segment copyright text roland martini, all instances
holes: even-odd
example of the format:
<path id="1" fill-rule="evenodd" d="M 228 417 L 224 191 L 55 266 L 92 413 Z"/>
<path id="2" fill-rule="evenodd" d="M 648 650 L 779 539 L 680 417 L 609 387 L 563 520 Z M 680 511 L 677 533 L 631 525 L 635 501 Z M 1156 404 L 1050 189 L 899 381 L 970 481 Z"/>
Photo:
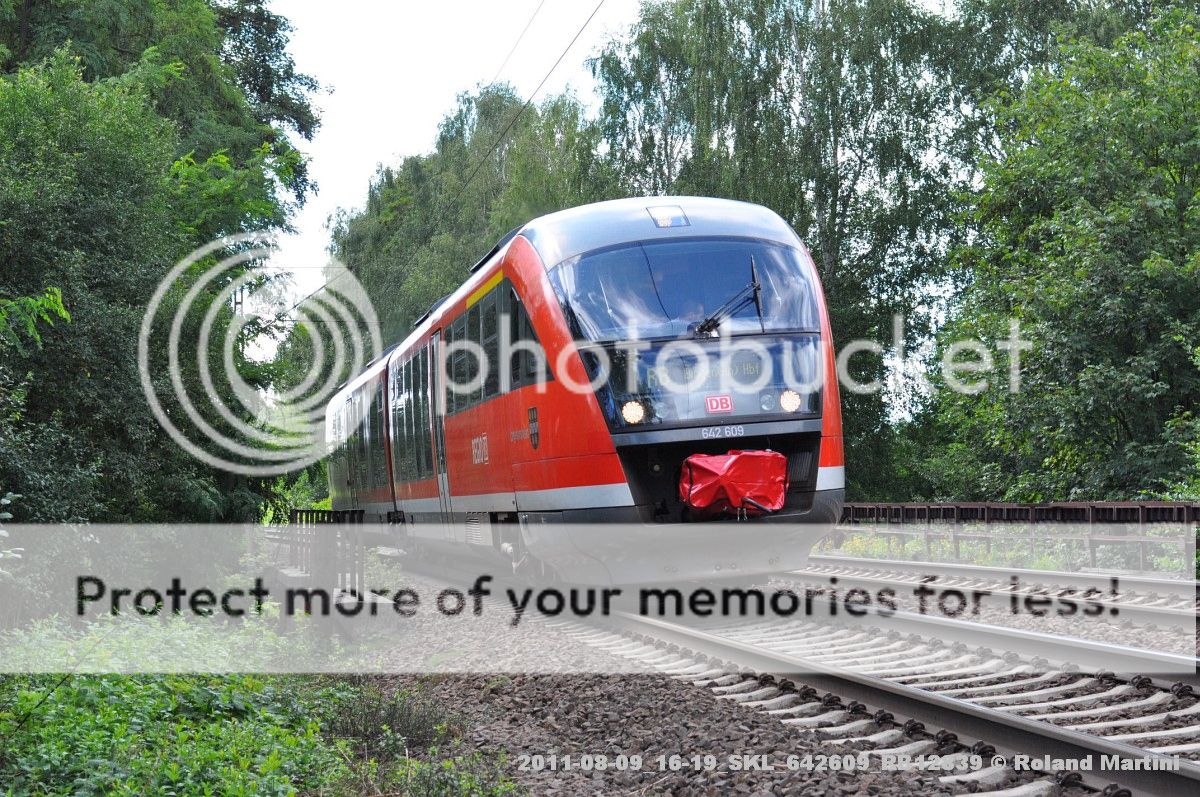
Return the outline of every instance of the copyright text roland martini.
<path id="1" fill-rule="evenodd" d="M 1132 758 L 1115 755 L 1094 755 L 1090 754 L 1079 758 L 1054 758 L 1048 755 L 1041 756 L 1019 755 L 1012 756 L 1011 766 L 1018 771 L 1057 772 L 1068 771 L 1142 771 L 1157 770 L 1178 771 L 1180 767 L 1180 759 L 1172 756 L 1148 756 Z"/>

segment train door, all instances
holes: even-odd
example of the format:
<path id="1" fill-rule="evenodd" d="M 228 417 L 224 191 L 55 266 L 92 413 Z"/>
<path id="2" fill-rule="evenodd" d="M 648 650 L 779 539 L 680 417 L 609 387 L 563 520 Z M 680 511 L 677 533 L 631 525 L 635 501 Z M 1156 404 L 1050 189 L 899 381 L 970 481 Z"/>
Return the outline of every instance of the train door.
<path id="1" fill-rule="evenodd" d="M 445 390 L 445 368 L 442 364 L 443 360 L 443 345 L 442 330 L 434 330 L 431 336 L 429 361 L 432 390 L 433 408 L 433 429 L 435 453 L 434 460 L 434 470 L 439 496 L 439 508 L 446 538 L 451 539 L 453 535 L 452 504 L 447 464 L 445 436 L 445 417 L 446 413 Z"/>

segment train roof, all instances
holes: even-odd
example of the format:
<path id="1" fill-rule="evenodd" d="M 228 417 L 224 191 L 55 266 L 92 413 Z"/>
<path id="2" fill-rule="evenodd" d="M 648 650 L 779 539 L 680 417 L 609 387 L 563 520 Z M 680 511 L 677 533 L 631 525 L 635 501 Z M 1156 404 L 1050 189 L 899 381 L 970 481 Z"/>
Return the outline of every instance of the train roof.
<path id="1" fill-rule="evenodd" d="M 540 217 L 526 224 L 519 233 L 534 246 L 546 267 L 550 268 L 569 258 L 594 250 L 629 242 L 704 236 L 732 236 L 757 238 L 792 245 L 800 242 L 792 228 L 776 213 L 762 206 L 740 201 L 707 197 L 679 196 L 658 196 L 613 200 L 581 206 Z"/>

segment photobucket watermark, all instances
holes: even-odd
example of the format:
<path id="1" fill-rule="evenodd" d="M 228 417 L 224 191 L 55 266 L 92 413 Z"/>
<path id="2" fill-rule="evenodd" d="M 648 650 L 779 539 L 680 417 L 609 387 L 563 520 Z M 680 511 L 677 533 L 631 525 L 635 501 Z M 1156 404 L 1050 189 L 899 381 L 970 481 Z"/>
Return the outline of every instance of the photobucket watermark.
<path id="1" fill-rule="evenodd" d="M 139 336 L 138 363 L 141 386 L 156 420 L 175 442 L 195 458 L 221 470 L 256 477 L 281 475 L 307 466 L 326 456 L 326 405 L 348 376 L 353 376 L 382 354 L 378 319 L 366 291 L 345 265 L 332 258 L 324 266 L 325 286 L 297 304 L 269 278 L 267 260 L 279 250 L 272 235 L 252 233 L 224 237 L 198 249 L 179 261 L 158 285 L 144 313 Z M 306 372 L 284 382 L 260 377 L 253 384 L 242 371 L 265 371 L 264 365 L 247 359 L 248 344 L 264 338 L 275 347 L 287 337 L 280 328 L 301 329 L 309 352 Z M 221 350 L 211 351 L 215 341 Z"/>
<path id="2" fill-rule="evenodd" d="M 1021 361 L 1023 353 L 1032 349 L 1032 342 L 1021 337 L 1019 319 L 1009 319 L 1007 338 L 998 338 L 990 344 L 978 338 L 966 338 L 949 341 L 943 347 L 940 355 L 930 360 L 910 357 L 905 331 L 905 317 L 901 314 L 894 314 L 892 328 L 892 344 L 890 348 L 873 339 L 863 339 L 852 341 L 841 348 L 836 359 L 836 368 L 840 385 L 850 393 L 872 395 L 885 389 L 884 380 L 878 377 L 866 382 L 860 381 L 850 372 L 851 357 L 867 355 L 879 358 L 888 364 L 890 371 L 900 379 L 912 379 L 918 390 L 927 393 L 933 390 L 936 382 L 953 392 L 964 395 L 976 395 L 989 389 L 1001 369 L 997 365 L 997 353 L 1003 353 L 1007 360 L 1006 376 L 1008 393 L 1019 393 L 1021 386 Z"/>
<path id="3" fill-rule="evenodd" d="M 935 385 L 966 396 L 981 393 L 1002 379 L 1010 393 L 1019 392 L 1021 385 L 1021 358 L 1033 345 L 1021 336 L 1018 320 L 1010 319 L 1008 336 L 989 343 L 979 339 L 950 340 L 933 360 L 910 357 L 904 337 L 904 316 L 894 316 L 892 346 L 870 339 L 852 340 L 829 356 L 830 344 L 816 332 L 777 331 L 751 335 L 593 342 L 575 340 L 551 355 L 533 340 L 512 338 L 508 315 L 499 315 L 499 334 L 484 341 L 467 337 L 445 345 L 438 367 L 439 379 L 451 396 L 472 397 L 497 387 L 502 393 L 531 381 L 542 394 L 554 380 L 573 393 L 589 394 L 608 386 L 626 393 L 653 392 L 684 394 L 707 390 L 756 392 L 778 386 L 804 393 L 822 389 L 831 364 L 841 389 L 865 396 L 885 390 L 888 370 L 915 381 L 918 388 L 929 392 Z M 856 374 L 856 367 L 874 375 L 865 381 Z M 534 374 L 532 381 L 519 374 Z"/>
<path id="4" fill-rule="evenodd" d="M 819 330 L 772 329 L 768 318 L 754 331 L 680 323 L 689 333 L 675 337 L 638 339 L 636 327 L 607 341 L 574 340 L 546 347 L 540 342 L 562 340 L 554 327 L 572 314 L 550 311 L 533 322 L 498 302 L 483 312 L 449 310 L 389 356 L 385 371 L 343 396 L 359 403 L 354 411 L 329 410 L 330 401 L 382 354 L 379 322 L 367 292 L 344 265 L 332 259 L 324 265 L 324 286 L 298 303 L 264 274 L 264 264 L 276 251 L 272 238 L 253 234 L 225 237 L 193 252 L 177 264 L 157 287 L 145 312 L 137 352 L 142 387 L 155 418 L 176 442 L 198 460 L 225 471 L 258 477 L 294 472 L 326 456 L 371 417 L 381 418 L 382 431 L 410 406 L 421 408 L 422 423 L 429 423 L 429 408 L 450 415 L 517 390 L 595 395 L 612 423 L 712 422 L 714 416 L 738 417 L 740 421 L 822 413 L 831 376 L 846 394 L 867 395 L 887 390 L 888 377 L 912 380 L 923 393 L 937 388 L 972 396 L 1006 381 L 1009 392 L 1021 390 L 1021 355 L 1032 347 L 1013 318 L 1006 338 L 954 340 L 943 344 L 937 357 L 909 356 L 903 316 L 894 317 L 891 346 L 870 338 L 851 341 L 835 350 Z M 247 342 L 266 337 L 272 344 L 264 361 L 250 362 Z M 280 366 L 279 351 L 304 354 Z"/>

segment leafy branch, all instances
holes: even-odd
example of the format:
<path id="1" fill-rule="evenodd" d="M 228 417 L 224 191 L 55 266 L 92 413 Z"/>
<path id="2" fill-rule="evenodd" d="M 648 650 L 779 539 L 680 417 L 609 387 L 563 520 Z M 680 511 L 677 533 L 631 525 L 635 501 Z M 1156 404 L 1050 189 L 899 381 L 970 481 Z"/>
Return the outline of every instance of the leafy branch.
<path id="1" fill-rule="evenodd" d="M 8 299 L 0 296 L 0 346 L 8 344 L 14 347 L 23 355 L 26 351 L 22 338 L 27 338 L 33 341 L 36 346 L 41 347 L 41 338 L 38 328 L 39 322 L 53 326 L 56 318 L 70 322 L 71 317 L 63 302 L 61 291 L 55 287 L 49 287 L 42 296 L 22 297 Z"/>

